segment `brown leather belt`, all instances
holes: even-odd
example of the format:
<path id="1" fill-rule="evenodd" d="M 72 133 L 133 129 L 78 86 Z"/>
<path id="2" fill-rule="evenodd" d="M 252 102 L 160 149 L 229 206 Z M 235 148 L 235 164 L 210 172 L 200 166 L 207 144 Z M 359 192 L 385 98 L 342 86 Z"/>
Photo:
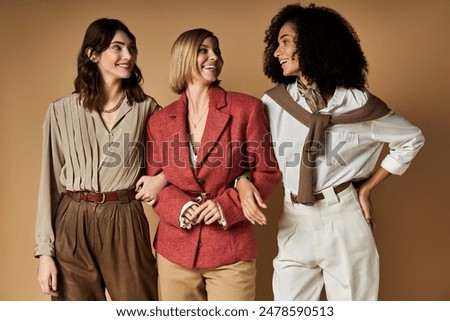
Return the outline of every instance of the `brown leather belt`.
<path id="1" fill-rule="evenodd" d="M 336 194 L 337 194 L 345 190 L 351 183 L 350 181 L 343 183 L 333 188 Z M 325 197 L 323 193 L 318 193 L 313 195 L 315 200 L 316 201 L 323 200 Z M 292 203 L 297 204 L 299 204 L 296 199 L 298 197 L 291 192 L 291 195 L 290 195 Z"/>
<path id="2" fill-rule="evenodd" d="M 122 203 L 129 203 L 129 200 L 135 199 L 136 192 L 132 189 L 125 190 L 120 190 L 111 192 L 99 193 L 87 191 L 79 191 L 75 192 L 71 191 L 66 191 L 66 195 L 70 197 L 74 200 L 79 202 L 82 201 L 97 203 L 103 203 L 111 201 L 119 201 Z"/>

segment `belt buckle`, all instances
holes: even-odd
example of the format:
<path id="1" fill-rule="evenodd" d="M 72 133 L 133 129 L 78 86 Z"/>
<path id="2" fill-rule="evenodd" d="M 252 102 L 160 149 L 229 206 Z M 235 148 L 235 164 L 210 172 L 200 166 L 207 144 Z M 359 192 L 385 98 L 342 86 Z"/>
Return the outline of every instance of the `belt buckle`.
<path id="1" fill-rule="evenodd" d="M 200 204 L 204 202 L 205 201 L 210 198 L 210 194 L 208 193 L 202 192 L 198 197 L 197 195 L 196 202 Z"/>
<path id="2" fill-rule="evenodd" d="M 96 195 L 101 194 L 102 196 L 102 197 L 101 201 L 95 201 L 94 203 L 98 204 L 102 204 L 105 203 L 106 199 L 106 193 L 102 192 L 100 193 L 99 193 Z"/>

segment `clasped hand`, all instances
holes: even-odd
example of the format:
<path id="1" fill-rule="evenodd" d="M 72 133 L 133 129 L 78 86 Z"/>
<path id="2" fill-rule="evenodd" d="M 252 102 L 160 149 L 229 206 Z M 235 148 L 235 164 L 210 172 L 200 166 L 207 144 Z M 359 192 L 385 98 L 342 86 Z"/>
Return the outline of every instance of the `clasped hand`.
<path id="1" fill-rule="evenodd" d="M 211 223 L 221 220 L 221 216 L 220 209 L 218 203 L 212 200 L 208 200 L 201 204 L 194 204 L 187 208 L 182 215 L 185 224 L 193 226 L 202 222 L 203 222 L 207 225 L 213 224 Z"/>

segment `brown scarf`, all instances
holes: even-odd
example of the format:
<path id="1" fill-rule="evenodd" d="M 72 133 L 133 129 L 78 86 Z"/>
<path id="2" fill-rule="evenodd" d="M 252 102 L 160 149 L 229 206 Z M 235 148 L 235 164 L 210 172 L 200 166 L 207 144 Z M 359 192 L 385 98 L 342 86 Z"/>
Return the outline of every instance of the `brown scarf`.
<path id="1" fill-rule="evenodd" d="M 272 98 L 279 105 L 296 119 L 310 129 L 305 140 L 302 156 L 302 162 L 300 168 L 300 177 L 299 188 L 297 196 L 297 202 L 307 205 L 313 205 L 315 201 L 313 193 L 314 172 L 315 162 L 320 151 L 323 147 L 321 141 L 327 128 L 334 124 L 347 124 L 368 121 L 377 119 L 389 113 L 390 110 L 384 102 L 377 97 L 369 93 L 368 101 L 361 107 L 339 115 L 331 115 L 321 114 L 317 112 L 310 113 L 296 103 L 287 91 L 286 87 L 281 83 L 266 92 L 266 94 Z"/>
<path id="2" fill-rule="evenodd" d="M 326 103 L 325 101 L 318 90 L 316 89 L 311 88 L 307 88 L 304 84 L 300 79 L 297 79 L 297 86 L 299 93 L 303 96 L 310 107 L 313 113 L 315 113 L 322 109 L 326 107 Z"/>

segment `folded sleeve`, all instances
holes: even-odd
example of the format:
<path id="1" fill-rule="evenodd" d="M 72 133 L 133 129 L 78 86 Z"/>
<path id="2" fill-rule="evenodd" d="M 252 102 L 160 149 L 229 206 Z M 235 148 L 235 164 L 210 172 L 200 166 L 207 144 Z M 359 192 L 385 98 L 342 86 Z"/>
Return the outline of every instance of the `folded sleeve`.
<path id="1" fill-rule="evenodd" d="M 381 166 L 392 174 L 397 175 L 402 175 L 408 168 L 417 154 L 424 144 L 425 140 L 424 136 L 421 130 L 403 117 L 393 112 L 377 120 L 373 121 L 372 130 L 373 138 L 378 141 L 388 143 L 389 148 L 389 152 L 381 162 Z"/>

